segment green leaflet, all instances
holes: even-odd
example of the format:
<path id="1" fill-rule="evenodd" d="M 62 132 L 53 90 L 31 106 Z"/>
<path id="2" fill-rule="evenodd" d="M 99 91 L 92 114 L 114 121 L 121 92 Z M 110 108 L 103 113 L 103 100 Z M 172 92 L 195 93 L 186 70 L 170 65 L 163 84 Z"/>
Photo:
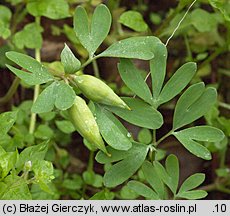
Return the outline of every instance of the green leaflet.
<path id="1" fill-rule="evenodd" d="M 138 136 L 137 138 L 140 143 L 146 144 L 150 144 L 152 140 L 152 134 L 150 130 L 145 128 L 143 128 L 139 131 Z"/>
<path id="2" fill-rule="evenodd" d="M 7 152 L 3 153 L 3 151 L 1 155 L 0 166 L 0 179 L 1 179 L 5 178 L 14 167 L 15 164 L 18 158 L 18 152 L 16 151 L 14 152 Z"/>
<path id="3" fill-rule="evenodd" d="M 148 147 L 144 145 L 140 144 L 139 147 L 139 152 L 138 152 L 135 154 L 128 155 L 128 156 L 119 162 L 115 164 L 105 173 L 103 181 L 104 181 L 104 185 L 107 187 L 114 187 L 120 184 L 121 184 L 134 174 L 140 167 L 144 161 L 146 157 L 148 151 Z"/>
<path id="4" fill-rule="evenodd" d="M 1 10 L 0 19 L 0 36 L 4 38 L 2 39 L 6 39 L 11 35 L 11 31 L 9 27 L 10 27 L 10 20 L 12 16 L 12 14 L 9 8 L 5 6 L 1 5 L 0 6 L 0 12 Z"/>
<path id="5" fill-rule="evenodd" d="M 35 138 L 36 138 L 44 140 L 48 140 L 54 137 L 54 133 L 52 129 L 47 125 L 43 124 L 40 124 L 36 129 L 34 133 Z"/>
<path id="6" fill-rule="evenodd" d="M 107 189 L 103 189 L 105 190 L 100 190 L 102 191 L 98 192 L 91 197 L 90 196 L 90 200 L 111 200 L 113 199 L 115 194 L 113 193 L 115 192 L 111 192 Z"/>
<path id="7" fill-rule="evenodd" d="M 108 144 L 115 149 L 120 150 L 127 150 L 131 148 L 132 144 L 129 137 L 127 136 L 128 132 L 127 131 L 125 135 L 120 129 L 120 127 L 123 127 L 123 130 L 126 130 L 123 125 L 119 122 L 117 118 L 116 118 L 109 112 L 104 109 L 98 105 L 95 105 L 95 118 L 99 127 L 101 133 L 103 137 L 107 144 Z"/>
<path id="8" fill-rule="evenodd" d="M 32 165 L 32 170 L 34 173 L 34 174 L 36 181 L 39 185 L 42 190 L 48 193 L 52 193 L 51 189 L 50 188 L 47 184 L 53 179 L 54 179 L 53 172 L 53 165 L 50 161 L 40 160 L 36 160 Z"/>
<path id="9" fill-rule="evenodd" d="M 218 23 L 217 19 L 215 18 L 214 14 L 208 12 L 199 8 L 197 8 L 191 12 L 191 22 L 194 27 L 200 32 L 209 32 L 216 28 Z"/>
<path id="10" fill-rule="evenodd" d="M 195 75 L 196 69 L 197 68 L 195 63 L 191 62 L 190 62 L 181 66 L 169 80 L 164 86 L 161 92 L 158 101 L 159 99 L 159 104 L 162 104 L 170 100 L 180 93 L 188 84 L 191 80 L 194 75 Z"/>
<path id="11" fill-rule="evenodd" d="M 210 3 L 213 7 L 218 9 L 224 16 L 227 21 L 230 21 L 230 7 L 229 0 L 209 0 Z"/>
<path id="12" fill-rule="evenodd" d="M 102 152 L 103 151 L 99 151 L 96 156 L 96 161 L 99 163 L 103 164 L 116 162 L 122 160 L 127 157 L 133 155 L 138 154 L 139 151 L 142 146 L 142 144 L 134 142 L 132 143 L 132 147 L 127 151 L 118 150 L 114 149 L 111 147 L 110 146 L 106 147 L 107 151 L 112 155 L 110 157 Z"/>
<path id="13" fill-rule="evenodd" d="M 203 83 L 198 83 L 191 86 L 182 94 L 177 103 L 175 108 L 173 120 L 173 129 L 175 130 L 194 121 L 202 116 L 213 106 L 216 101 L 217 94 L 215 89 L 211 87 L 205 88 Z"/>
<path id="14" fill-rule="evenodd" d="M 181 186 L 177 195 L 180 196 L 180 193 L 184 193 L 185 192 L 193 189 L 197 187 L 203 183 L 205 179 L 205 175 L 201 173 L 197 173 L 189 177 L 185 180 Z"/>
<path id="15" fill-rule="evenodd" d="M 151 199 L 158 200 L 160 199 L 156 193 L 157 192 L 154 192 L 151 188 L 140 182 L 133 180 L 128 182 L 127 186 L 138 194 L 146 198 Z"/>
<path id="16" fill-rule="evenodd" d="M 37 160 L 43 160 L 45 157 L 46 153 L 48 149 L 48 143 L 47 141 L 40 144 L 33 146 L 28 147 L 26 148 L 20 153 L 19 158 L 15 166 L 18 170 L 22 170 L 23 168 L 23 167 L 27 161 L 31 161 L 31 163 L 35 162 Z"/>
<path id="17" fill-rule="evenodd" d="M 160 199 L 165 199 L 165 189 L 164 184 L 158 175 L 156 170 L 154 166 L 149 161 L 145 161 L 142 166 L 142 170 L 146 179 L 151 186 L 156 192 L 158 195 Z"/>
<path id="18" fill-rule="evenodd" d="M 35 23 L 31 23 L 24 26 L 23 30 L 17 32 L 13 37 L 13 43 L 20 49 L 28 48 L 33 49 L 38 48 L 36 49 L 40 49 L 42 46 L 42 34 L 43 28 L 39 25 Z"/>
<path id="19" fill-rule="evenodd" d="M 101 175 L 97 174 L 92 171 L 85 171 L 83 174 L 83 179 L 85 183 L 94 187 L 98 188 L 102 187 L 103 183 L 103 179 Z"/>
<path id="20" fill-rule="evenodd" d="M 123 12 L 119 19 L 119 22 L 125 26 L 130 28 L 134 30 L 135 31 L 139 32 L 143 32 L 147 30 L 148 29 L 148 25 L 147 24 L 144 20 L 142 14 L 136 11 L 130 11 Z"/>
<path id="21" fill-rule="evenodd" d="M 26 7 L 27 7 L 28 12 L 32 15 L 36 17 L 39 16 L 43 16 L 47 17 L 51 19 L 60 19 L 64 18 L 69 17 L 69 7 L 68 3 L 64 0 L 48 0 L 50 1 L 44 0 L 29 0 Z"/>
<path id="22" fill-rule="evenodd" d="M 167 157 L 165 165 L 166 168 L 165 168 L 157 161 L 153 162 L 155 163 L 153 164 L 157 173 L 161 179 L 170 189 L 173 193 L 175 195 L 177 190 L 179 179 L 179 164 L 178 160 L 176 156 L 171 154 Z"/>
<path id="23" fill-rule="evenodd" d="M 32 199 L 27 183 L 26 185 L 26 181 L 22 178 L 13 174 L 11 174 L 5 178 L 3 182 L 0 182 L 1 191 L 0 192 L 0 199 L 3 200 L 30 200 Z"/>
<path id="24" fill-rule="evenodd" d="M 162 88 L 162 86 L 164 82 L 166 72 L 167 50 L 166 46 L 162 43 L 157 43 L 155 46 L 154 58 L 150 60 L 150 69 L 152 81 L 152 87 L 153 97 L 156 101 L 158 98 Z"/>
<path id="25" fill-rule="evenodd" d="M 160 42 L 161 41 L 157 38 L 153 36 L 149 36 L 143 37 L 145 36 L 141 36 L 137 37 L 132 37 L 125 39 L 124 39 L 113 44 L 105 50 L 105 51 L 98 55 L 98 57 L 112 57 L 129 58 L 133 58 L 145 60 L 149 60 L 153 58 L 154 56 L 155 49 L 154 48 L 155 44 Z"/>
<path id="26" fill-rule="evenodd" d="M 69 74 L 77 72 L 80 68 L 81 67 L 81 63 L 74 55 L 70 49 L 67 45 L 66 43 L 65 46 L 61 53 L 61 61 L 64 67 L 64 69 L 66 73 L 71 73 Z"/>
<path id="27" fill-rule="evenodd" d="M 52 110 L 55 107 L 61 110 L 65 110 L 71 107 L 74 102 L 75 97 L 75 93 L 73 89 L 67 84 L 63 81 L 59 82 L 54 82 L 43 90 L 41 94 L 40 94 L 35 102 L 32 107 L 32 112 L 39 113 L 48 112 Z"/>
<path id="28" fill-rule="evenodd" d="M 138 96 L 147 102 L 147 103 L 152 104 L 152 95 L 148 86 L 141 75 L 140 71 L 135 67 L 131 60 L 127 59 L 121 59 L 119 64 L 118 65 L 118 69 L 122 79 L 127 86 Z"/>
<path id="29" fill-rule="evenodd" d="M 208 194 L 206 191 L 202 190 L 192 190 L 194 191 L 189 191 L 183 192 L 179 194 L 178 193 L 178 197 L 190 200 L 200 199 L 205 198 Z"/>
<path id="30" fill-rule="evenodd" d="M 159 112 L 154 108 L 148 104 L 138 99 L 134 98 L 127 98 L 123 97 L 122 99 L 131 109 L 131 111 L 115 107 L 107 106 L 108 109 L 123 119 L 131 123 L 132 124 L 142 127 L 151 129 L 155 129 L 160 128 L 163 123 L 163 118 L 160 112 Z"/>
<path id="31" fill-rule="evenodd" d="M 173 134 L 183 145 L 184 147 L 190 151 L 190 152 L 198 157 L 202 158 L 206 160 L 210 160 L 211 159 L 211 155 L 208 149 L 204 146 L 195 141 L 217 142 L 220 141 L 224 138 L 224 135 L 222 131 L 216 128 L 208 126 L 196 126 L 198 127 L 194 127 L 175 132 Z"/>
<path id="32" fill-rule="evenodd" d="M 91 24 L 89 24 L 88 17 L 86 11 L 83 7 L 79 6 L 75 11 L 74 18 L 74 29 L 76 33 L 78 38 L 83 46 L 86 48 L 90 55 L 91 58 L 95 52 L 100 45 L 104 40 L 108 34 L 110 29 L 111 23 L 111 16 L 110 12 L 106 6 L 102 4 L 98 6 L 97 6 L 93 14 L 92 21 L 91 19 Z"/>
<path id="33" fill-rule="evenodd" d="M 58 129 L 64 133 L 69 134 L 73 132 L 74 130 L 75 132 L 75 129 L 73 125 L 70 121 L 66 120 L 56 120 L 55 123 Z"/>
<path id="34" fill-rule="evenodd" d="M 24 54 L 12 51 L 6 53 L 7 58 L 14 62 L 23 68 L 29 71 L 29 72 L 17 69 L 9 65 L 6 65 L 12 72 L 25 82 L 30 85 L 42 84 L 53 80 L 55 78 L 47 71 L 49 70 L 40 63 L 33 58 Z"/>
<path id="35" fill-rule="evenodd" d="M 159 191 L 160 186 L 158 180 L 153 177 L 158 175 L 161 179 L 170 189 L 173 192 L 174 198 L 197 199 L 201 199 L 207 196 L 207 192 L 202 190 L 193 190 L 201 184 L 202 184 L 205 178 L 205 175 L 201 173 L 197 173 L 187 178 L 183 183 L 180 188 L 178 192 L 177 193 L 178 188 L 179 176 L 179 162 L 176 156 L 174 155 L 169 155 L 166 160 L 165 167 L 165 168 L 158 162 L 156 160 L 153 164 L 153 166 L 157 173 L 157 175 L 151 176 L 151 172 L 153 175 L 153 169 L 152 168 L 147 170 L 147 167 L 149 168 L 152 166 L 149 162 L 147 162 L 143 165 L 148 166 L 143 170 L 146 170 L 146 176 L 148 176 L 147 180 L 151 185 L 153 187 L 160 192 L 163 193 L 163 190 Z M 150 173 L 148 173 L 148 170 L 151 170 Z"/>
<path id="36" fill-rule="evenodd" d="M 0 114 L 0 134 L 3 135 L 7 133 L 14 124 L 17 118 L 17 113 L 19 112 L 15 111 L 8 111 L 10 112 L 5 112 Z"/>

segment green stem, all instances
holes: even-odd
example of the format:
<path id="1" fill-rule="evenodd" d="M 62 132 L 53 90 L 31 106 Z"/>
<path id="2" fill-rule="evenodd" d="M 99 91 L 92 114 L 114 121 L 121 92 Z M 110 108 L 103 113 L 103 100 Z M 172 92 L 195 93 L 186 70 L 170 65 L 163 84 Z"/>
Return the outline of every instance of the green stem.
<path id="1" fill-rule="evenodd" d="M 217 187 L 217 190 L 224 193 L 230 194 L 230 189 L 226 188 L 222 186 L 218 186 L 220 187 Z"/>
<path id="2" fill-rule="evenodd" d="M 156 146 L 157 146 L 165 139 L 169 136 L 175 131 L 172 130 L 170 131 L 162 137 L 156 142 Z"/>
<path id="3" fill-rule="evenodd" d="M 154 145 L 156 142 L 156 130 L 153 130 L 153 132 L 152 137 L 153 135 L 152 141 Z"/>
<path id="4" fill-rule="evenodd" d="M 218 102 L 218 104 L 219 106 L 224 108 L 230 110 L 230 104 L 229 104 L 222 102 Z"/>
<path id="5" fill-rule="evenodd" d="M 124 32 L 120 23 L 118 21 L 117 23 L 117 29 L 118 35 L 123 36 L 124 34 Z"/>
<path id="6" fill-rule="evenodd" d="M 87 171 L 92 172 L 93 172 L 94 160 L 94 152 L 92 151 L 90 151 L 89 159 L 87 167 Z M 87 188 L 87 184 L 85 183 L 84 182 L 82 189 L 82 198 L 85 198 L 85 193 Z"/>
<path id="7" fill-rule="evenodd" d="M 33 134 L 35 130 L 36 120 L 36 115 L 37 117 L 36 113 L 31 113 L 31 117 L 30 121 L 29 132 L 31 134 Z M 40 85 L 35 85 L 34 92 L 33 103 L 35 102 L 39 94 L 40 89 Z"/>
<path id="8" fill-rule="evenodd" d="M 20 79 L 17 77 L 16 76 L 11 86 L 6 94 L 1 98 L 0 99 L 0 105 L 2 105 L 8 102 L 12 97 L 15 93 L 20 83 Z"/>
<path id="9" fill-rule="evenodd" d="M 31 113 L 30 124 L 29 129 L 29 133 L 32 134 L 33 134 L 35 130 L 36 120 L 36 115 L 37 117 L 36 113 Z M 40 85 L 35 85 L 34 91 L 33 102 L 35 102 L 38 97 L 40 90 Z M 36 49 L 35 50 L 35 58 L 38 62 L 42 62 L 41 61 L 40 49 L 38 48 Z M 39 26 L 40 24 L 40 17 L 36 17 L 36 22 Z"/>
<path id="10" fill-rule="evenodd" d="M 92 61 L 94 73 L 95 77 L 100 78 L 100 75 L 98 65 L 96 60 L 94 60 Z"/>
<path id="11" fill-rule="evenodd" d="M 14 13 L 12 18 L 11 33 L 10 39 L 12 39 L 12 38 L 15 33 L 17 29 L 17 25 L 23 20 L 27 13 L 27 11 L 24 3 L 20 4 L 16 7 L 15 13 Z"/>
<path id="12" fill-rule="evenodd" d="M 92 57 L 94 58 L 89 58 L 86 62 L 82 64 L 81 68 L 78 70 L 82 69 L 91 63 L 98 58 L 100 57 L 96 56 Z"/>
<path id="13" fill-rule="evenodd" d="M 198 188 L 198 190 L 203 190 L 208 192 L 213 191 L 217 189 L 216 183 L 211 183 L 213 184 L 206 185 Z"/>
<path id="14" fill-rule="evenodd" d="M 93 171 L 94 161 L 94 152 L 92 151 L 90 151 L 89 159 L 87 169 L 87 171 Z"/>
<path id="15" fill-rule="evenodd" d="M 187 51 L 187 54 L 189 58 L 189 61 L 193 61 L 192 53 L 188 39 L 187 35 L 185 34 L 184 33 L 184 38 Z"/>
<path id="16" fill-rule="evenodd" d="M 220 163 L 219 168 L 223 168 L 227 165 L 225 165 L 227 153 L 228 149 L 227 146 L 219 152 L 219 153 L 220 160 L 219 165 Z"/>

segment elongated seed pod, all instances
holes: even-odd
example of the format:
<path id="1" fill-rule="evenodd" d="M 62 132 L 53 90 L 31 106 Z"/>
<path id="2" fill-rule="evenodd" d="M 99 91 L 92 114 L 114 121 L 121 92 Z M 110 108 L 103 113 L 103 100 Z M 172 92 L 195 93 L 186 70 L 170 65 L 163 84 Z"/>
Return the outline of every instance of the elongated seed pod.
<path id="1" fill-rule="evenodd" d="M 109 155 L 106 149 L 102 138 L 99 131 L 99 128 L 93 115 L 91 111 L 84 100 L 80 97 L 76 96 L 74 103 L 70 109 L 68 110 L 70 117 L 70 118 L 76 129 L 80 134 L 92 144 L 94 145 L 108 155 Z"/>
<path id="2" fill-rule="evenodd" d="M 78 87 L 87 98 L 93 101 L 107 105 L 115 106 L 123 108 L 130 109 L 126 103 L 117 95 L 114 92 L 111 88 L 102 81 L 99 79 L 93 76 L 89 75 L 79 75 L 81 76 L 77 76 L 73 79 Z"/>

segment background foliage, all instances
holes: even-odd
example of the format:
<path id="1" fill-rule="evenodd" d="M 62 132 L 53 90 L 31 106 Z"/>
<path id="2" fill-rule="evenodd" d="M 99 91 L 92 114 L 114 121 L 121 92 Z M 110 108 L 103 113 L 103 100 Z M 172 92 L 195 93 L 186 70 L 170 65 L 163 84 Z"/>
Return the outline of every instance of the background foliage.
<path id="1" fill-rule="evenodd" d="M 135 199 L 139 197 L 149 199 L 197 199 L 205 197 L 211 199 L 228 199 L 230 191 L 229 152 L 230 123 L 229 116 L 229 92 L 230 4 L 229 0 L 197 0 L 166 47 L 161 42 L 165 43 L 174 30 L 192 2 L 191 0 L 169 1 L 152 1 L 148 0 L 130 1 L 101 0 L 81 1 L 66 0 L 42 1 L 7 0 L 0 4 L 0 71 L 1 75 L 0 96 L 0 199 Z M 65 74 L 72 74 L 77 71 L 77 75 L 90 74 L 102 79 L 133 109 L 133 113 L 116 107 L 109 107 L 90 102 L 89 107 L 96 116 L 96 120 L 103 138 L 109 145 L 106 150 L 113 155 L 109 158 L 100 151 L 96 155 L 94 146 L 77 133 L 66 110 L 72 106 L 75 96 L 82 92 L 74 85 L 68 85 L 65 79 Z M 152 77 L 143 82 L 150 70 Z M 156 149 L 150 147 L 152 143 L 156 143 Z M 88 29 L 88 19 L 92 20 Z M 190 82 L 190 87 L 185 88 Z"/>

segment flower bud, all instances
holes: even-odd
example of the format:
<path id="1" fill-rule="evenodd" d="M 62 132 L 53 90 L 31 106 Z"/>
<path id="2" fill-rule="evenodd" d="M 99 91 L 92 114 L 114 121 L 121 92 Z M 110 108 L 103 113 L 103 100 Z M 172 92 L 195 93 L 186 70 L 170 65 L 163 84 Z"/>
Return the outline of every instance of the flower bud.
<path id="1" fill-rule="evenodd" d="M 114 92 L 111 88 L 102 81 L 99 79 L 93 76 L 89 75 L 79 75 L 81 76 L 77 76 L 73 79 L 78 87 L 87 98 L 93 101 L 107 105 L 120 107 L 121 108 L 125 108 L 130 110 L 130 109 L 126 103 L 117 95 Z"/>
<path id="2" fill-rule="evenodd" d="M 68 110 L 69 112 L 70 118 L 77 131 L 86 139 L 92 144 L 94 145 L 108 155 L 109 155 L 105 147 L 104 142 L 100 134 L 99 129 L 99 128 L 93 115 L 91 111 L 84 100 L 80 97 L 76 96 L 74 103 L 70 109 Z"/>
<path id="3" fill-rule="evenodd" d="M 30 161 L 26 161 L 24 165 L 24 171 L 28 172 L 31 171 L 32 166 L 32 162 Z"/>

